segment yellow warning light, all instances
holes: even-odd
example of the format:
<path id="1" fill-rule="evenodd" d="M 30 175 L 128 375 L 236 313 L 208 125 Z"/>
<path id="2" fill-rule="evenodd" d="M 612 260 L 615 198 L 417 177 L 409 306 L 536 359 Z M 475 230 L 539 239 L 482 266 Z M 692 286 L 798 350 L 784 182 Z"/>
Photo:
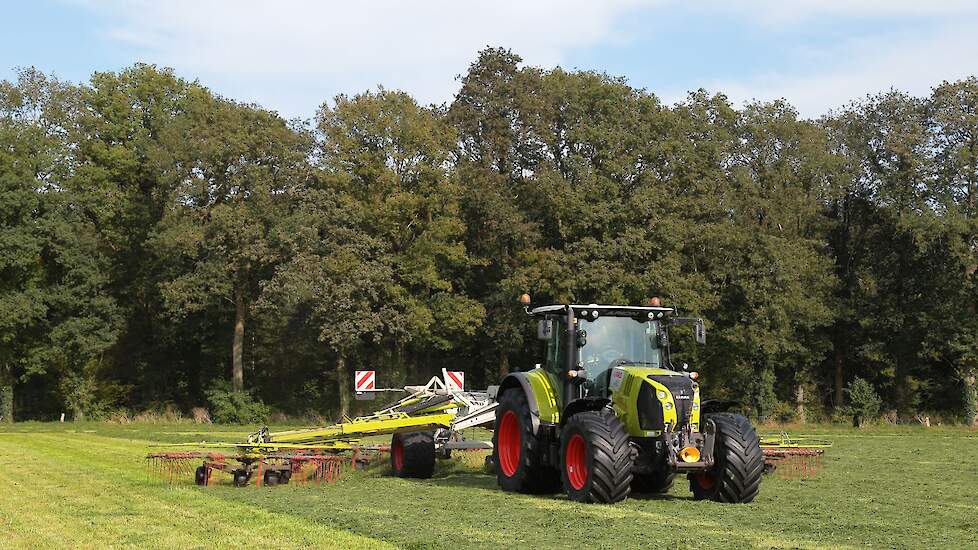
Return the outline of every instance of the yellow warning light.
<path id="1" fill-rule="evenodd" d="M 531 302 L 531 298 L 529 294 L 525 293 L 521 295 L 519 299 L 520 303 L 526 306 L 529 306 Z"/>
<path id="2" fill-rule="evenodd" d="M 682 461 L 688 463 L 698 462 L 701 457 L 700 451 L 695 447 L 685 447 L 680 451 L 679 456 Z"/>

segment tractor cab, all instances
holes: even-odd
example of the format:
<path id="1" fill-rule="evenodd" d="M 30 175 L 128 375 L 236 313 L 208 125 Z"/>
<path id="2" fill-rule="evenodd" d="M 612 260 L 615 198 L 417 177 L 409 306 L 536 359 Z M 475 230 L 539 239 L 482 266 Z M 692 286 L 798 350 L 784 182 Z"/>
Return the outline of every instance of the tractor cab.
<path id="1" fill-rule="evenodd" d="M 558 386 L 567 381 L 564 404 L 580 398 L 609 398 L 613 368 L 632 366 L 674 370 L 669 354 L 669 327 L 678 324 L 695 324 L 697 342 L 705 343 L 705 331 L 702 319 L 674 317 L 674 308 L 662 307 L 657 298 L 648 306 L 590 305 L 549 305 L 526 309 L 529 314 L 538 319 L 537 337 L 546 342 L 545 358 L 541 366 Z"/>

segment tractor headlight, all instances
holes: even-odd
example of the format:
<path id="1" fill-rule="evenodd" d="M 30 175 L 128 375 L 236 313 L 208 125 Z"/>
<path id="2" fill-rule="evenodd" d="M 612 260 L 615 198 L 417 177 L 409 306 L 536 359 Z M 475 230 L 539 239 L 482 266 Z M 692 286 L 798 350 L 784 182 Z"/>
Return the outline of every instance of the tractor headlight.
<path id="1" fill-rule="evenodd" d="M 656 395 L 658 399 L 662 400 L 666 398 L 666 394 L 665 391 L 661 390 L 657 390 Z"/>
<path id="2" fill-rule="evenodd" d="M 694 402 L 692 407 L 694 410 L 698 410 L 700 408 L 700 404 L 698 402 Z"/>
<path id="3" fill-rule="evenodd" d="M 664 409 L 666 410 L 670 410 L 673 408 L 673 404 L 670 402 L 666 402 L 664 405 Z"/>

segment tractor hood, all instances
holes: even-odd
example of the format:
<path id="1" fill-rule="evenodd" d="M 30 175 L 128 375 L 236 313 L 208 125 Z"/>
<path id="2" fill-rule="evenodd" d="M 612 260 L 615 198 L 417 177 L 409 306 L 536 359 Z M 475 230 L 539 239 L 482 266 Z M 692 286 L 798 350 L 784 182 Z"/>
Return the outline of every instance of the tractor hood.
<path id="1" fill-rule="evenodd" d="M 700 427 L 700 405 L 699 386 L 685 373 L 664 369 L 633 366 L 623 366 L 612 369 L 609 387 L 612 393 L 612 403 L 624 423 L 629 434 L 638 437 L 651 437 L 660 435 L 666 431 L 678 431 L 687 429 L 691 432 L 698 432 Z"/>

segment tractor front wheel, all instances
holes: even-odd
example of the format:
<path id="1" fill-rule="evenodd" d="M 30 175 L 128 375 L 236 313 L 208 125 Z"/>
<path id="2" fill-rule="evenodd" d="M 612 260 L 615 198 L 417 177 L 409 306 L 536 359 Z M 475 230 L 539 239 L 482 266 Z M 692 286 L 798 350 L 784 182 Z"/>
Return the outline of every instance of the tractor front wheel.
<path id="1" fill-rule="evenodd" d="M 543 463 L 543 457 L 546 450 L 545 444 L 533 431 L 527 397 L 520 387 L 504 391 L 498 402 L 493 438 L 493 451 L 492 458 L 497 476 L 497 482 L 504 491 L 536 494 L 553 493 L 560 490 L 560 479 L 558 470 Z"/>
<path id="2" fill-rule="evenodd" d="M 435 462 L 435 444 L 433 430 L 407 433 L 395 433 L 392 438 L 391 449 L 391 464 L 393 474 L 398 477 L 428 479 L 433 474 Z"/>
<path id="3" fill-rule="evenodd" d="M 601 503 L 612 503 L 621 501 L 628 497 L 633 479 L 631 471 L 632 457 L 628 435 L 618 417 L 609 408 L 598 411 L 584 411 L 571 417 L 562 431 L 561 441 L 562 477 L 564 487 L 570 499 L 578 502 Z"/>
<path id="4" fill-rule="evenodd" d="M 715 466 L 706 472 L 689 474 L 690 488 L 696 500 L 708 499 L 726 503 L 749 503 L 757 496 L 764 469 L 764 458 L 756 432 L 748 419 L 741 415 L 729 413 L 716 413 L 706 416 L 716 425 L 716 437 L 714 450 Z"/>

